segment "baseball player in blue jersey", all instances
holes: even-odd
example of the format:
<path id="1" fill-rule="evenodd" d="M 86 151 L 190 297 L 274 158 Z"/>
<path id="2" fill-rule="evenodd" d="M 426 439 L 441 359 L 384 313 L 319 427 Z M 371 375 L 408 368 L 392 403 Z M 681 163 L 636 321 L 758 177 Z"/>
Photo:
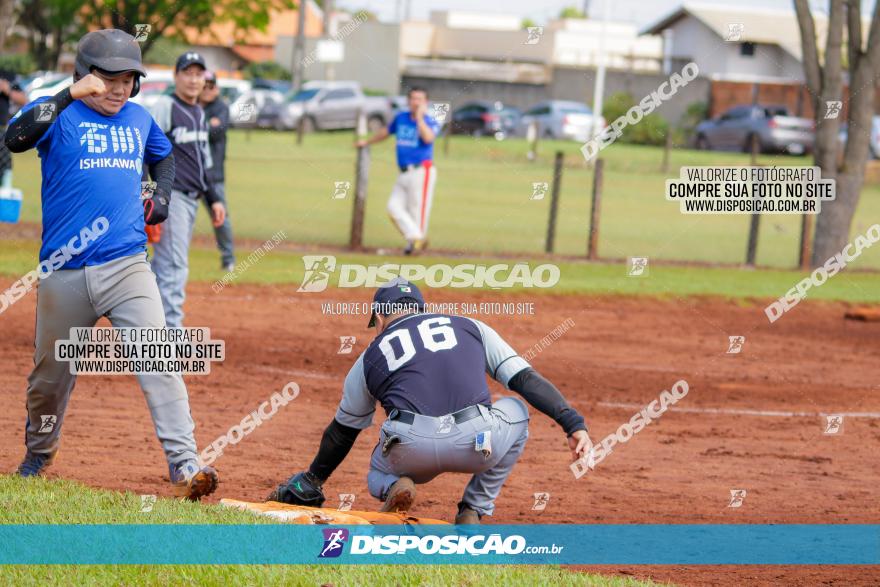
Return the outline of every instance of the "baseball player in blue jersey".
<path id="1" fill-rule="evenodd" d="M 518 393 L 534 407 L 555 420 L 567 434 L 572 460 L 583 457 L 591 447 L 583 417 L 569 405 L 557 389 L 531 367 L 495 331 L 481 321 L 459 316 L 424 313 L 424 301 L 417 286 L 398 278 L 375 294 L 370 324 L 379 333 L 349 371 L 344 383 L 343 395 L 334 418 L 324 433 L 317 453 L 308 470 L 297 474 L 273 491 L 268 500 L 319 507 L 325 501 L 321 487 L 347 455 L 361 430 L 371 425 L 378 401 L 387 414 L 371 459 L 368 480 L 369 493 L 384 502 L 381 511 L 408 511 L 414 502 L 417 484 L 426 483 L 445 471 L 473 473 L 459 505 L 455 524 L 478 524 L 482 516 L 493 514 L 497 497 L 524 448 L 528 435 L 528 409 L 521 400 L 509 396 L 492 403 L 485 374 Z"/>
<path id="2" fill-rule="evenodd" d="M 413 87 L 408 92 L 409 111 L 399 113 L 388 126 L 367 139 L 356 142 L 359 147 L 380 142 L 392 134 L 396 135 L 396 153 L 400 174 L 393 188 L 387 206 L 388 213 L 407 242 L 404 254 L 418 254 L 428 245 L 427 232 L 437 172 L 433 162 L 433 144 L 441 125 L 427 113 L 428 97 L 425 88 Z"/>
<path id="3" fill-rule="evenodd" d="M 120 30 L 107 29 L 88 33 L 78 43 L 73 85 L 50 98 L 41 98 L 27 105 L 15 116 L 4 141 L 12 152 L 22 152 L 35 146 L 42 161 L 42 244 L 40 252 L 34 367 L 28 379 L 25 437 L 27 452 L 17 472 L 24 477 L 40 475 L 55 460 L 65 413 L 76 379 L 66 362 L 55 360 L 55 340 L 68 338 L 71 327 L 93 327 L 101 317 L 107 317 L 114 327 L 166 327 L 155 276 L 146 260 L 145 224 L 153 225 L 166 219 L 175 166 L 169 141 L 146 110 L 127 100 L 138 92 L 141 77 L 145 75 L 139 45 L 132 36 Z M 175 494 L 197 500 L 217 489 L 218 475 L 212 468 L 199 466 L 187 391 L 180 373 L 137 375 L 166 457 Z M 142 200 L 141 179 L 144 166 L 158 186 L 153 197 Z"/>

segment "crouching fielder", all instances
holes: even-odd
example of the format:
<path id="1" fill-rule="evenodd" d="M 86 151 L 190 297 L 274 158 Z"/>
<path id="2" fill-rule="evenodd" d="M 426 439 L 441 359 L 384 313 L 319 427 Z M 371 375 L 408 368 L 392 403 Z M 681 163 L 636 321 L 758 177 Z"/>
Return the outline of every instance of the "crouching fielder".
<path id="1" fill-rule="evenodd" d="M 27 388 L 26 455 L 17 472 L 24 477 L 38 476 L 52 463 L 58 450 L 65 411 L 76 380 L 67 362 L 55 360 L 55 340 L 68 339 L 71 327 L 92 327 L 105 315 L 114 327 L 166 327 L 155 276 L 146 260 L 145 224 L 157 224 L 166 218 L 174 170 L 170 143 L 145 109 L 127 100 L 137 93 L 144 72 L 138 42 L 124 31 L 108 29 L 87 33 L 78 44 L 73 85 L 50 98 L 41 98 L 25 106 L 17 115 L 6 134 L 5 143 L 13 153 L 36 147 L 42 161 L 42 214 L 43 224 L 34 363 Z M 165 452 L 175 494 L 196 499 L 215 491 L 219 477 L 212 468 L 199 466 L 186 387 L 180 374 L 138 374 L 159 439 Z M 144 164 L 159 187 L 151 199 L 141 200 L 141 179 Z"/>
<path id="2" fill-rule="evenodd" d="M 416 496 L 416 484 L 427 483 L 443 472 L 473 473 L 458 507 L 455 524 L 478 524 L 482 515 L 492 515 L 497 497 L 524 448 L 528 435 L 528 408 L 517 398 L 505 397 L 492 404 L 485 374 L 524 397 L 535 408 L 554 419 L 567 434 L 572 460 L 585 456 L 591 447 L 583 417 L 569 405 L 556 388 L 527 364 L 494 330 L 479 321 L 463 317 L 424 313 L 424 300 L 415 285 L 399 279 L 375 293 L 370 327 L 376 327 L 377 336 L 351 369 L 345 380 L 342 399 L 334 418 L 323 434 L 318 452 L 307 471 L 296 474 L 270 494 L 268 500 L 319 507 L 325 501 L 321 487 L 347 455 L 361 430 L 371 425 L 377 400 L 388 414 L 371 458 L 368 482 L 371 495 L 384 502 L 381 511 L 409 511 Z"/>

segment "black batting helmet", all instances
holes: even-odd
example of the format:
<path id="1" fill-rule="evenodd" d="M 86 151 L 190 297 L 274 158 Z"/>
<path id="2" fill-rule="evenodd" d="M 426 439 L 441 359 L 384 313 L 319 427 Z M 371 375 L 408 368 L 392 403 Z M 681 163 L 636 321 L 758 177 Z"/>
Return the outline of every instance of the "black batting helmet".
<path id="1" fill-rule="evenodd" d="M 135 72 L 135 80 L 131 95 L 132 98 L 138 93 L 140 86 L 139 80 L 141 76 L 146 76 L 146 72 L 143 66 L 140 46 L 133 36 L 121 30 L 115 29 L 104 29 L 91 32 L 83 36 L 78 43 L 75 64 L 75 72 L 80 77 L 87 75 L 95 68 L 109 74 L 129 72 Z"/>

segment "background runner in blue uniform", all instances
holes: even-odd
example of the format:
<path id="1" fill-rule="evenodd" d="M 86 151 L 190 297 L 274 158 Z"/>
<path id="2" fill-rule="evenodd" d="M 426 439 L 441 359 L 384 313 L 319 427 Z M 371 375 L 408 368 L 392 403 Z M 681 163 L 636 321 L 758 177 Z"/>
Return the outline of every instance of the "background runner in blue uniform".
<path id="1" fill-rule="evenodd" d="M 370 138 L 358 142 L 356 146 L 364 146 L 380 142 L 392 134 L 396 136 L 396 153 L 400 174 L 393 188 L 387 206 L 388 213 L 407 242 L 404 252 L 408 254 L 416 254 L 425 249 L 428 243 L 428 226 L 437 174 L 436 168 L 433 164 L 433 144 L 440 130 L 440 124 L 427 114 L 428 96 L 425 88 L 413 87 L 408 92 L 409 111 L 400 113 L 392 120 L 387 129 L 382 129 Z"/>

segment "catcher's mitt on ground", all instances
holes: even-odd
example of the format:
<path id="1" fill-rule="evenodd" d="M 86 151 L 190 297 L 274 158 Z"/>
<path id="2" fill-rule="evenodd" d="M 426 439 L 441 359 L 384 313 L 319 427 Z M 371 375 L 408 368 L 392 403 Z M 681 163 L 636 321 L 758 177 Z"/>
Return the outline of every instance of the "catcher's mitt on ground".
<path id="1" fill-rule="evenodd" d="M 279 486 L 267 497 L 267 501 L 273 501 L 296 505 L 300 505 L 314 507 L 321 507 L 325 501 L 325 497 L 321 489 L 322 482 L 308 471 L 304 471 L 296 474 Z"/>

